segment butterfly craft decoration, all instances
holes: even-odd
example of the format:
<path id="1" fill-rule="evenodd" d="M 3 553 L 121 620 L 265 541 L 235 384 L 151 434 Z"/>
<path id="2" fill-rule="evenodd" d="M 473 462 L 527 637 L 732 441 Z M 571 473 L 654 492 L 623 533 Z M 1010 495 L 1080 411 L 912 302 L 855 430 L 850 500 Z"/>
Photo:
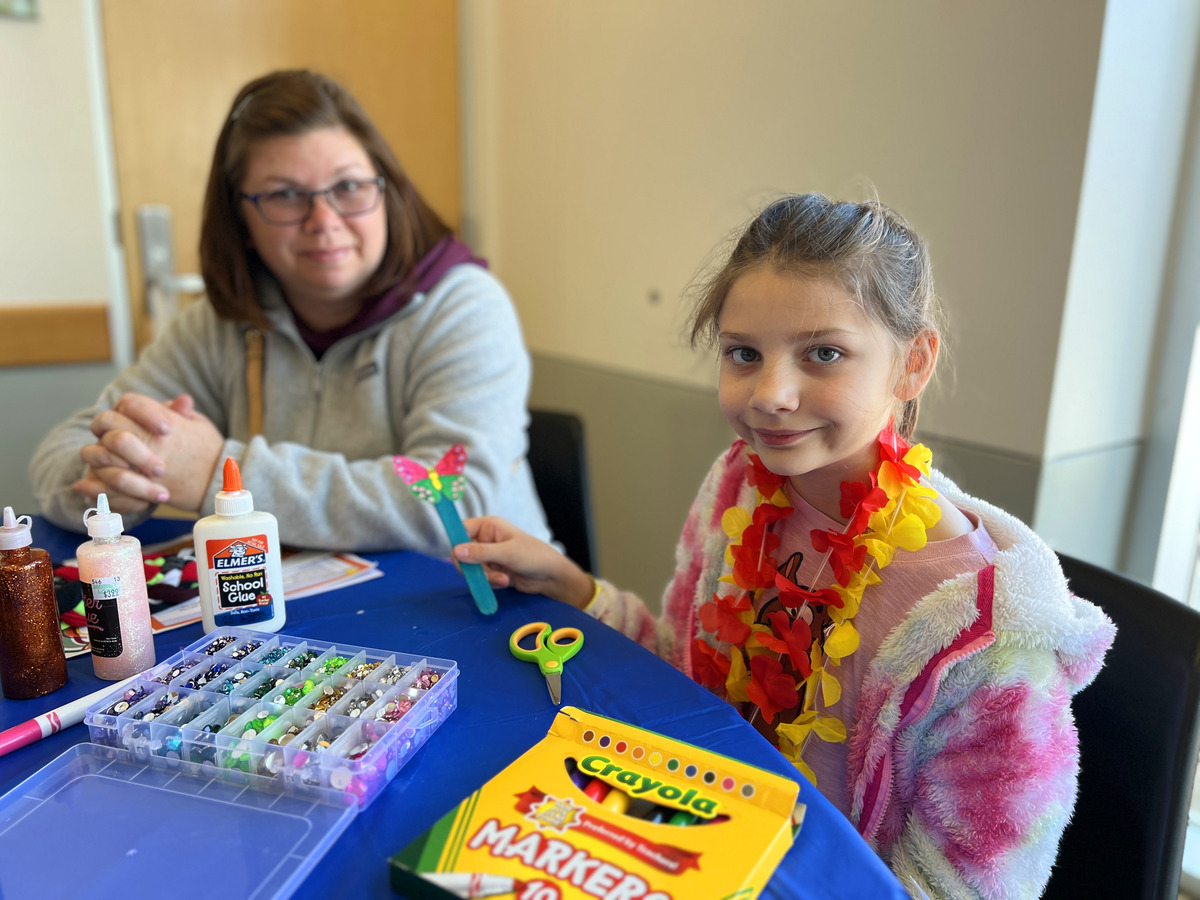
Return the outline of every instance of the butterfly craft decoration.
<path id="1" fill-rule="evenodd" d="M 467 458 L 466 450 L 462 444 L 455 444 L 430 471 L 415 461 L 402 456 L 394 456 L 394 466 L 397 473 L 409 486 L 411 491 L 422 500 L 432 503 L 436 503 L 445 498 L 455 502 L 461 497 L 465 489 L 465 479 L 462 474 Z"/>
<path id="2" fill-rule="evenodd" d="M 408 485 L 413 494 L 422 500 L 434 504 L 452 545 L 469 542 L 469 538 L 454 503 L 462 496 L 465 488 L 465 478 L 462 474 L 467 458 L 466 450 L 462 444 L 455 444 L 431 470 L 412 460 L 398 455 L 393 458 L 395 471 Z M 477 607 L 484 614 L 491 614 L 497 611 L 498 605 L 482 567 L 477 564 L 460 561 L 459 565 Z"/>

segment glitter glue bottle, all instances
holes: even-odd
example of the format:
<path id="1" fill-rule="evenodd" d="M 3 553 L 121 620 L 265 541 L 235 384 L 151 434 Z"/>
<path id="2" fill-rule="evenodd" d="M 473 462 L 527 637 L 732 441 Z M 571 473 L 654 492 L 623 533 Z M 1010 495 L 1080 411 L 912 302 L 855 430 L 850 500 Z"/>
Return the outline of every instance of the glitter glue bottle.
<path id="1" fill-rule="evenodd" d="M 95 675 L 101 679 L 113 681 L 129 677 L 155 665 L 155 656 L 141 544 L 134 536 L 122 534 L 123 522 L 119 514 L 110 512 L 106 494 L 99 493 L 96 507 L 84 511 L 84 522 L 91 540 L 79 546 L 77 556 Z"/>
<path id="2" fill-rule="evenodd" d="M 206 633 L 223 626 L 247 627 L 266 632 L 277 632 L 286 621 L 277 521 L 272 514 L 254 510 L 252 494 L 243 488 L 236 459 L 228 457 L 223 465 L 223 489 L 215 496 L 215 514 L 199 519 L 192 530 L 197 563 L 203 628 Z"/>
<path id="3" fill-rule="evenodd" d="M 68 676 L 54 588 L 52 567 L 47 551 L 31 547 L 31 517 L 16 518 L 11 507 L 4 507 L 0 537 L 0 686 L 5 697 L 12 699 L 29 699 L 51 693 L 66 684 Z"/>

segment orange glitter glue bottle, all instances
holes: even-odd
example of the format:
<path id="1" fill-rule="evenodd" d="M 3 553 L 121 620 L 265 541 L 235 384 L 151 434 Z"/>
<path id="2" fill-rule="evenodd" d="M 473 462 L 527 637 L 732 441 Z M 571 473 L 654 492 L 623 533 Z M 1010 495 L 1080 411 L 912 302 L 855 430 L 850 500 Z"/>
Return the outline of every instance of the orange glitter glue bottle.
<path id="1" fill-rule="evenodd" d="M 127 678 L 153 666 L 155 656 L 143 559 L 140 542 L 131 535 L 123 535 L 123 517 L 110 511 L 106 494 L 100 493 L 97 499 L 97 506 L 84 512 L 84 522 L 91 540 L 79 546 L 77 556 L 95 675 L 101 679 L 113 681 Z"/>
<path id="2" fill-rule="evenodd" d="M 215 514 L 199 519 L 193 529 L 203 627 L 206 634 L 221 626 L 243 627 L 266 632 L 276 632 L 285 624 L 286 614 L 277 519 L 269 513 L 255 510 L 251 493 L 243 487 L 236 459 L 228 456 L 223 467 L 223 489 L 215 497 Z"/>
<path id="3" fill-rule="evenodd" d="M 5 697 L 12 699 L 30 699 L 53 692 L 66 684 L 68 676 L 53 582 L 52 565 L 46 550 L 31 547 L 31 517 L 16 518 L 11 507 L 5 507 L 0 532 L 0 686 Z"/>

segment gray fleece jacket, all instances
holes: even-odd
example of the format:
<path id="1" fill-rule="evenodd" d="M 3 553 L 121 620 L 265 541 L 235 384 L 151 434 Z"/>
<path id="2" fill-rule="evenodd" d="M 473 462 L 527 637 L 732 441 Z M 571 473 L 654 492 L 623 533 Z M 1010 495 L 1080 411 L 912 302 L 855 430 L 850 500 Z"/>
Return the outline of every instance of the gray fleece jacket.
<path id="1" fill-rule="evenodd" d="M 528 395 L 531 366 L 515 311 L 503 286 L 481 266 L 463 264 L 452 267 L 429 292 L 415 294 L 407 305 L 385 321 L 337 341 L 318 361 L 299 335 L 294 319 L 274 284 L 259 293 L 273 328 L 265 334 L 263 435 L 249 438 L 245 340 L 247 326 L 218 318 L 206 301 L 189 305 L 133 364 L 104 389 L 94 406 L 76 413 L 45 436 L 30 464 L 30 479 L 43 516 L 61 527 L 83 531 L 82 515 L 90 503 L 69 488 L 86 471 L 78 451 L 93 440 L 89 421 L 128 392 L 140 392 L 164 401 L 186 392 L 226 438 L 221 457 L 234 456 L 257 509 L 276 515 L 283 544 L 305 548 L 362 550 L 408 549 L 445 557 L 450 547 L 434 506 L 418 499 L 394 470 L 392 456 L 398 453 L 431 467 L 457 442 L 467 447 L 466 494 L 457 502 L 463 516 L 500 514 L 538 538 L 550 538 L 525 457 Z M 200 514 L 212 514 L 222 479 L 222 465 L 216 465 Z M 125 515 L 127 528 L 147 517 Z"/>

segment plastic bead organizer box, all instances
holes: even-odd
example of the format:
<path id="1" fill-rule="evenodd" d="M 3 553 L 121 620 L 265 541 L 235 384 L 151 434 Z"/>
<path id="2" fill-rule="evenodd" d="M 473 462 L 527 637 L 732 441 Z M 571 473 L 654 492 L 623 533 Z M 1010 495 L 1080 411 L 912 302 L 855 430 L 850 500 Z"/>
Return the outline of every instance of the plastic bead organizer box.
<path id="1" fill-rule="evenodd" d="M 226 627 L 214 630 L 89 708 L 84 719 L 93 743 L 129 750 L 138 761 L 240 785 L 293 794 L 332 789 L 354 798 L 360 806 L 368 805 L 457 706 L 457 664 L 453 661 Z"/>

